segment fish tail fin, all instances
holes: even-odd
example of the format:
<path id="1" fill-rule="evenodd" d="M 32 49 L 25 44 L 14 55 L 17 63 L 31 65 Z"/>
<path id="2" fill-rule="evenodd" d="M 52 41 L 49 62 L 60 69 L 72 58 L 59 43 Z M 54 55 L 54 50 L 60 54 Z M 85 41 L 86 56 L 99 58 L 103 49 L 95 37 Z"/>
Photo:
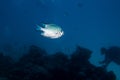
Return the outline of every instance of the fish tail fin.
<path id="1" fill-rule="evenodd" d="M 37 28 L 36 26 L 36 30 L 41 30 L 42 27 L 36 24 Z"/>

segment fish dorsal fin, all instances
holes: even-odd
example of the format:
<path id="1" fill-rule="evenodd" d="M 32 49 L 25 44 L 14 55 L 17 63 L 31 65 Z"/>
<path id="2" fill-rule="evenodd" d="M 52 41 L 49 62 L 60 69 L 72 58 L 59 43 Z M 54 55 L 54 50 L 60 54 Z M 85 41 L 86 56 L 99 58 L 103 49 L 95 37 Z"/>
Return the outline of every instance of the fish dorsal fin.
<path id="1" fill-rule="evenodd" d="M 45 28 L 49 25 L 42 23 L 42 26 Z"/>
<path id="2" fill-rule="evenodd" d="M 48 28 L 49 24 L 41 24 L 45 27 L 43 28 Z"/>
<path id="3" fill-rule="evenodd" d="M 49 24 L 45 24 L 45 28 L 51 28 L 55 26 L 53 23 L 53 25 Z"/>
<path id="4" fill-rule="evenodd" d="M 48 28 L 49 25 L 47 24 L 45 24 L 45 28 Z"/>
<path id="5" fill-rule="evenodd" d="M 50 26 L 58 26 L 55 24 L 47 24 Z"/>

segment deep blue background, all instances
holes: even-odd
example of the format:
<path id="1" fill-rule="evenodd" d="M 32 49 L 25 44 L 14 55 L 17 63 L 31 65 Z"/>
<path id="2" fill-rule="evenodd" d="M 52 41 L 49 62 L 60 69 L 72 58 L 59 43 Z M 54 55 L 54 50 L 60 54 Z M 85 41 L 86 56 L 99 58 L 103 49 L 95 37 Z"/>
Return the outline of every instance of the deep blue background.
<path id="1" fill-rule="evenodd" d="M 1 51 L 5 51 L 6 55 L 10 55 L 17 58 L 21 56 L 25 51 L 29 45 L 34 44 L 44 48 L 46 50 L 50 53 L 53 53 L 60 50 L 61 51 L 66 52 L 64 53 L 69 54 L 75 50 L 76 45 L 79 45 L 87 48 L 94 51 L 90 60 L 93 64 L 99 66 L 98 62 L 104 59 L 104 56 L 101 56 L 100 52 L 100 48 L 102 47 L 106 47 L 113 46 L 113 45 L 120 46 L 120 0 L 0 0 L 0 49 Z M 51 23 L 56 24 L 61 26 L 64 31 L 65 35 L 58 39 L 52 40 L 41 36 L 39 32 L 35 30 L 36 26 L 36 24 L 40 24 L 42 23 Z M 108 70 L 113 70 L 119 79 L 120 80 L 120 76 L 119 72 L 120 70 L 120 66 L 116 65 L 115 63 L 111 63 L 108 67 Z"/>

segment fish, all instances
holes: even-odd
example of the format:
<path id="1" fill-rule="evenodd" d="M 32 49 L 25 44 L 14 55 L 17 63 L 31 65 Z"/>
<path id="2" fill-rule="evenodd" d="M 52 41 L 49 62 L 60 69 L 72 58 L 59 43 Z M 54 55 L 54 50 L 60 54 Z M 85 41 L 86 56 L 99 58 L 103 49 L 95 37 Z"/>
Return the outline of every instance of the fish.
<path id="1" fill-rule="evenodd" d="M 42 31 L 41 35 L 48 38 L 54 39 L 59 38 L 64 35 L 64 32 L 61 27 L 55 24 L 42 24 L 42 26 L 37 25 L 37 26 L 36 30 L 41 31 Z"/>

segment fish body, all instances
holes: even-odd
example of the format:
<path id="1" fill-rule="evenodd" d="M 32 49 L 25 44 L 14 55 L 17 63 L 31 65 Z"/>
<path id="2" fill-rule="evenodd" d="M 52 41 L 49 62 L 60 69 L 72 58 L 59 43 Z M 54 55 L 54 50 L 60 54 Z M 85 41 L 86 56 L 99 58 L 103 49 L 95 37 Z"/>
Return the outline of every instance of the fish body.
<path id="1" fill-rule="evenodd" d="M 42 24 L 42 27 L 38 25 L 37 26 L 37 30 L 42 31 L 41 35 L 45 37 L 52 38 L 50 39 L 60 38 L 64 33 L 60 26 L 59 26 L 55 24 Z"/>

